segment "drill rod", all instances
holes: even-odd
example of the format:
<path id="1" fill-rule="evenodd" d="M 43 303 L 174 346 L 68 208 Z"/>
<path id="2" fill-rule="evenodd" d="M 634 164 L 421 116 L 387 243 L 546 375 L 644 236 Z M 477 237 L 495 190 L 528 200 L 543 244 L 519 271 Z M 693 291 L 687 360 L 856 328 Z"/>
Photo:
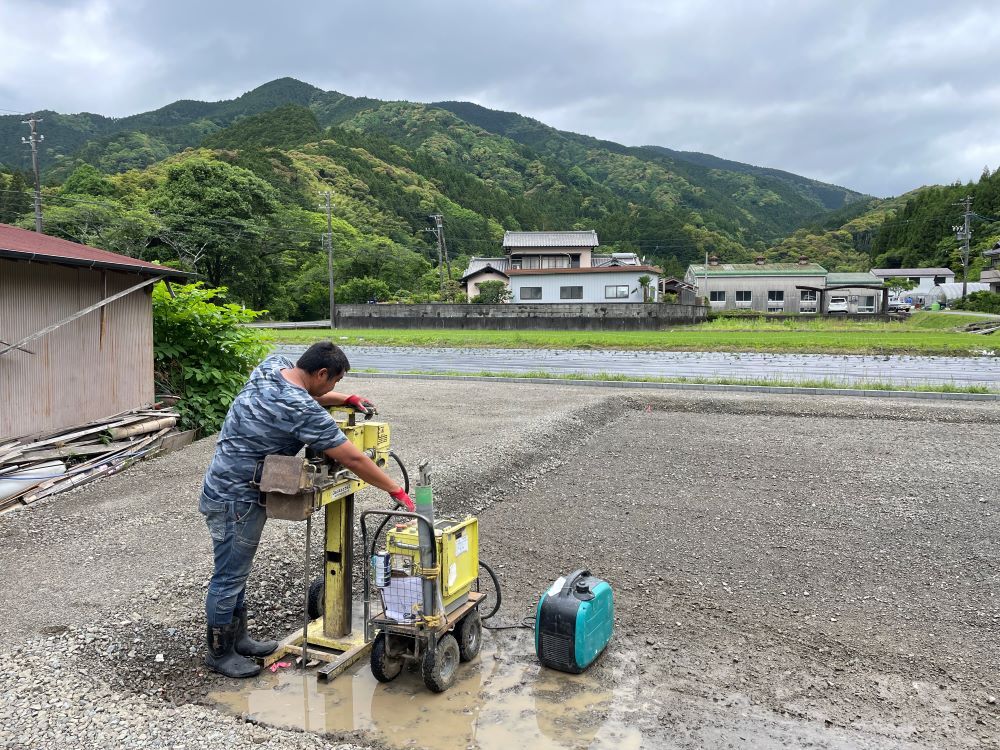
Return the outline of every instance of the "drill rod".
<path id="1" fill-rule="evenodd" d="M 311 539 L 312 512 L 307 517 L 306 533 L 305 556 L 305 589 L 304 612 L 304 620 L 302 646 L 301 659 L 303 672 L 306 668 L 308 663 L 308 643 L 309 607 L 310 573 Z"/>

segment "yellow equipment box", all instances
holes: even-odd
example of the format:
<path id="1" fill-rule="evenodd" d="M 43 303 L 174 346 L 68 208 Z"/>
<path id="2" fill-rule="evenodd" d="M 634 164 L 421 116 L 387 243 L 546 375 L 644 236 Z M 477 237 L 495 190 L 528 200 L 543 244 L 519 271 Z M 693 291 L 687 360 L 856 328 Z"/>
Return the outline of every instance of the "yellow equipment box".
<path id="1" fill-rule="evenodd" d="M 461 521 L 442 519 L 435 521 L 435 534 L 437 546 L 437 555 L 441 571 L 440 584 L 444 608 L 447 613 L 465 601 L 479 574 L 478 521 L 476 517 L 470 516 Z M 412 520 L 406 523 L 399 523 L 386 534 L 386 549 L 392 556 L 393 573 L 413 576 L 419 567 L 419 554 L 417 520 Z"/>

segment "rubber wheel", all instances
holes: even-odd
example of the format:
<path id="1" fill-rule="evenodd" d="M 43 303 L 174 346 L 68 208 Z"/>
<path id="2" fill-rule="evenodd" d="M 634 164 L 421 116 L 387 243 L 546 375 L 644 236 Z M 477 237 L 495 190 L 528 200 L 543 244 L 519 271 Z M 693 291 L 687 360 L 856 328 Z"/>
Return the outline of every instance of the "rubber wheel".
<path id="1" fill-rule="evenodd" d="M 325 601 L 324 581 L 322 577 L 313 580 L 310 584 L 308 595 L 308 615 L 311 621 L 319 618 L 324 615 Z"/>
<path id="2" fill-rule="evenodd" d="M 482 623 L 478 609 L 473 609 L 459 622 L 455 629 L 455 636 L 459 646 L 460 660 L 464 662 L 471 661 L 480 653 L 482 642 Z"/>
<path id="3" fill-rule="evenodd" d="M 401 672 L 404 664 L 402 657 L 390 657 L 387 650 L 387 637 L 384 632 L 379 632 L 374 640 L 371 652 L 370 660 L 372 675 L 380 682 L 387 683 L 395 679 Z"/>
<path id="4" fill-rule="evenodd" d="M 429 649 L 425 652 L 422 662 L 422 677 L 427 688 L 433 692 L 440 693 L 445 691 L 454 683 L 460 659 L 460 655 L 458 642 L 452 634 L 448 633 L 442 636 L 434 649 Z"/>

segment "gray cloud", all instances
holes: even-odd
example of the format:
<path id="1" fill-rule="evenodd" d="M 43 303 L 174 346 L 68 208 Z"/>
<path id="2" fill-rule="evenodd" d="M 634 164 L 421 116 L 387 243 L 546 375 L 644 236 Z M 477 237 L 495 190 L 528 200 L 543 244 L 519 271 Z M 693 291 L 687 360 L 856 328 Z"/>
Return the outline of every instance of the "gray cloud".
<path id="1" fill-rule="evenodd" d="M 181 98 L 228 99 L 276 77 L 290 75 L 326 89 L 379 98 L 425 101 L 464 99 L 529 115 L 555 126 L 633 145 L 656 144 L 784 169 L 879 195 L 897 194 L 924 184 L 977 178 L 983 166 L 1000 167 L 1000 84 L 995 74 L 1000 35 L 992 2 L 974 0 L 958 6 L 924 1 L 714 2 L 567 0 L 476 3 L 451 0 L 309 3 L 254 0 L 239 3 L 52 0 L 46 3 L 0 5 L 0 108 L 10 110 L 51 109 L 121 115 L 152 109 Z"/>

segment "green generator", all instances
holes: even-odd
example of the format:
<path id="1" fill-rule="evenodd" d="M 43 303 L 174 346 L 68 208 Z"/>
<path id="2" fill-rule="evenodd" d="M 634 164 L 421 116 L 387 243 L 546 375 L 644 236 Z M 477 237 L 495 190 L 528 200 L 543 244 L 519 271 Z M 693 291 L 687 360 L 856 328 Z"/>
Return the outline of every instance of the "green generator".
<path id="1" fill-rule="evenodd" d="M 556 580 L 542 596 L 537 606 L 535 628 L 535 642 L 536 654 L 543 665 L 563 672 L 580 673 L 590 666 L 606 647 L 612 635 L 614 622 L 614 607 L 612 590 L 609 582 L 591 575 L 590 570 L 582 569 Z"/>

